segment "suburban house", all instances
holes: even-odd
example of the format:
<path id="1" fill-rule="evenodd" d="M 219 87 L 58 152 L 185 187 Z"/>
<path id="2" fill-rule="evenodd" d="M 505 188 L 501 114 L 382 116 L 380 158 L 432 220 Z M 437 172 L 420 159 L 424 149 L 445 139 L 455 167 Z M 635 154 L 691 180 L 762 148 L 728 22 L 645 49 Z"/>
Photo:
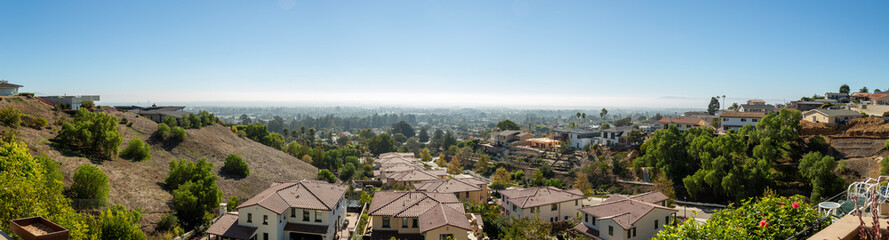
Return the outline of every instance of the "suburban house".
<path id="1" fill-rule="evenodd" d="M 277 183 L 236 207 L 237 212 L 229 213 L 222 216 L 209 227 L 206 232 L 221 239 L 255 239 L 262 240 L 275 239 L 279 240 L 290 239 L 301 239 L 332 240 L 341 237 L 337 235 L 342 225 L 346 208 L 345 194 L 347 186 L 312 180 L 302 180 L 283 183 Z"/>
<path id="2" fill-rule="evenodd" d="M 397 172 L 386 174 L 382 180 L 384 185 L 390 187 L 412 188 L 415 184 L 426 181 L 432 180 L 443 179 L 447 178 L 448 174 L 445 170 L 424 170 L 413 170 Z"/>
<path id="3" fill-rule="evenodd" d="M 550 149 L 559 146 L 561 143 L 561 141 L 549 137 L 545 137 L 543 138 L 531 138 L 527 140 L 527 143 L 529 147 L 540 149 Z"/>
<path id="4" fill-rule="evenodd" d="M 654 192 L 630 197 L 615 195 L 610 197 L 600 204 L 581 208 L 582 222 L 575 226 L 573 230 L 586 236 L 596 239 L 610 240 L 617 239 L 621 240 L 632 239 L 651 239 L 675 217 L 676 210 L 665 206 L 667 197 L 658 192 Z"/>
<path id="5" fill-rule="evenodd" d="M 710 125 L 706 120 L 698 118 L 688 118 L 668 117 L 664 117 L 657 121 L 662 125 L 664 129 L 668 128 L 671 126 L 675 126 L 681 131 L 685 131 L 691 128 L 696 127 L 700 127 Z"/>
<path id="6" fill-rule="evenodd" d="M 0 96 L 13 96 L 18 94 L 19 92 L 19 88 L 23 87 L 22 85 L 12 84 L 10 83 L 6 80 L 0 80 Z"/>
<path id="7" fill-rule="evenodd" d="M 465 213 L 463 203 L 459 201 L 454 194 L 417 191 L 381 191 L 376 193 L 368 209 L 370 232 L 366 233 L 373 240 L 388 240 L 392 238 L 411 240 L 415 239 L 434 240 L 442 240 L 446 239 L 465 240 L 469 239 L 469 233 L 480 228 L 477 221 L 471 221 L 470 217 Z"/>
<path id="8" fill-rule="evenodd" d="M 828 99 L 835 100 L 840 103 L 849 103 L 850 101 L 850 97 L 848 93 L 840 93 L 828 92 L 824 95 L 826 99 Z"/>
<path id="9" fill-rule="evenodd" d="M 487 200 L 490 194 L 489 193 L 488 184 L 486 181 L 476 178 L 448 178 L 446 179 L 430 180 L 414 184 L 414 188 L 419 191 L 422 191 L 438 193 L 450 193 L 455 195 L 460 201 L 471 202 L 477 204 L 484 204 Z"/>
<path id="10" fill-rule="evenodd" d="M 600 133 L 592 131 L 580 129 L 557 129 L 553 131 L 558 133 L 560 137 L 561 141 L 567 141 L 570 146 L 576 149 L 581 149 L 592 144 L 597 144 L 596 138 L 600 137 Z"/>
<path id="11" fill-rule="evenodd" d="M 78 110 L 83 102 L 93 101 L 92 102 L 100 101 L 100 95 L 82 95 L 80 96 L 41 96 L 40 98 L 47 102 L 51 103 L 55 106 L 58 106 L 62 109 Z"/>
<path id="12" fill-rule="evenodd" d="M 163 119 L 167 117 L 167 116 L 171 116 L 178 119 L 187 116 L 191 112 L 181 111 L 186 107 L 182 106 L 158 106 L 153 104 L 151 107 L 129 106 L 115 106 L 116 109 L 120 110 L 129 111 L 137 114 L 147 118 L 158 123 L 163 122 Z"/>
<path id="13" fill-rule="evenodd" d="M 759 122 L 765 114 L 764 112 L 744 112 L 724 111 L 720 113 L 721 123 L 722 129 L 726 131 L 730 130 L 738 130 L 742 127 L 749 124 L 754 127 L 758 121 Z"/>
<path id="14" fill-rule="evenodd" d="M 747 104 L 743 104 L 739 106 L 738 111 L 741 112 L 760 112 L 769 113 L 774 112 L 778 109 L 773 105 L 766 104 L 765 101 L 761 100 L 749 100 L 748 99 Z"/>
<path id="15" fill-rule="evenodd" d="M 706 111 L 689 111 L 691 112 L 687 112 L 683 113 L 681 117 L 686 118 L 695 118 L 702 119 L 708 122 L 710 122 L 717 118 L 718 117 L 710 114 Z"/>
<path id="16" fill-rule="evenodd" d="M 824 102 L 812 101 L 793 101 L 789 103 L 789 108 L 792 108 L 801 111 L 806 111 L 819 108 L 824 104 Z"/>
<path id="17" fill-rule="evenodd" d="M 607 145 L 611 145 L 620 144 L 629 145 L 630 143 L 627 138 L 627 137 L 632 130 L 637 130 L 632 126 L 623 126 L 619 127 L 613 127 L 606 129 L 601 130 L 601 139 L 600 143 Z"/>
<path id="18" fill-rule="evenodd" d="M 844 124 L 848 122 L 853 119 L 862 117 L 861 113 L 847 109 L 813 109 L 803 113 L 803 120 L 819 123 Z"/>
<path id="19" fill-rule="evenodd" d="M 889 105 L 889 94 L 887 94 L 880 97 L 876 98 L 873 100 L 874 104 L 881 105 Z"/>
<path id="20" fill-rule="evenodd" d="M 493 145 L 498 146 L 511 146 L 513 143 L 518 142 L 527 141 L 531 136 L 531 134 L 526 132 L 511 130 L 504 130 L 506 131 L 495 132 L 491 133 L 491 141 Z"/>
<path id="21" fill-rule="evenodd" d="M 638 125 L 639 128 L 642 132 L 647 133 L 652 133 L 662 128 L 661 124 L 658 122 L 646 122 Z"/>
<path id="22" fill-rule="evenodd" d="M 556 222 L 568 220 L 578 216 L 578 209 L 582 207 L 581 203 L 585 198 L 584 194 L 577 189 L 570 189 L 564 190 L 553 187 L 539 187 L 527 189 L 516 188 L 499 191 L 502 197 L 501 204 L 503 211 L 511 217 L 515 218 L 528 217 L 537 217 L 546 222 Z"/>

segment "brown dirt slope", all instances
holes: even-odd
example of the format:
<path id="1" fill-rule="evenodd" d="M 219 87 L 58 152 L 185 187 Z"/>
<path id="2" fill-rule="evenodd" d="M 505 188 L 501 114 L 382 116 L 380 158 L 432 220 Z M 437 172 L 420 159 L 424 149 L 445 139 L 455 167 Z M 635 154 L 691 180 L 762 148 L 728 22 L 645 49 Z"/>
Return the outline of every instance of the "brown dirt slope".
<path id="1" fill-rule="evenodd" d="M 801 121 L 802 135 L 805 137 L 811 137 L 817 135 L 821 135 L 825 137 L 832 148 L 831 155 L 840 158 L 857 158 L 874 156 L 880 154 L 886 140 L 889 139 L 889 124 L 882 117 L 869 117 L 850 120 L 849 124 L 834 124 L 814 123 L 807 121 Z"/>
<path id="2" fill-rule="evenodd" d="M 316 168 L 290 155 L 248 139 L 238 137 L 226 127 L 217 125 L 187 130 L 188 138 L 176 146 L 166 148 L 159 144 L 148 140 L 157 127 L 157 123 L 131 113 L 109 110 L 109 114 L 133 123 L 130 127 L 119 123 L 118 128 L 124 139 L 121 150 L 125 148 L 130 139 L 139 138 L 151 143 L 152 159 L 141 162 L 133 162 L 118 158 L 95 163 L 74 153 L 63 153 L 51 147 L 49 139 L 54 138 L 60 128 L 56 123 L 61 119 L 71 119 L 67 114 L 55 112 L 47 105 L 36 100 L 18 97 L 5 97 L 0 102 L 0 108 L 11 106 L 27 114 L 46 118 L 51 126 L 44 129 L 37 130 L 21 126 L 18 130 L 21 140 L 29 145 L 33 154 L 48 156 L 61 162 L 61 168 L 69 185 L 74 169 L 83 164 L 95 164 L 108 175 L 111 187 L 109 202 L 113 204 L 122 204 L 129 208 L 140 208 L 143 212 L 143 230 L 153 232 L 155 224 L 165 212 L 171 211 L 168 204 L 171 200 L 171 194 L 160 186 L 169 171 L 169 164 L 173 159 L 182 158 L 192 160 L 205 158 L 214 163 L 214 171 L 220 176 L 217 180 L 220 188 L 224 193 L 224 197 L 237 196 L 242 199 L 246 199 L 265 189 L 273 182 L 316 177 Z M 224 176 L 219 171 L 223 165 L 224 159 L 229 153 L 234 153 L 242 157 L 250 166 L 250 176 L 242 179 L 234 179 Z"/>

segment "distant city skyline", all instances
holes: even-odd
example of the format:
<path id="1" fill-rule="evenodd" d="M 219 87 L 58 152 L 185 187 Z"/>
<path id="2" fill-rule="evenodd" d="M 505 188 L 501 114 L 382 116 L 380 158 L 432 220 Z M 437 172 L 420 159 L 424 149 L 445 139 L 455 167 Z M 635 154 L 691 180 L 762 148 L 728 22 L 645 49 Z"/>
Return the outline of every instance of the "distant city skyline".
<path id="1" fill-rule="evenodd" d="M 0 79 L 26 86 L 21 91 L 49 95 L 101 94 L 103 103 L 202 103 L 206 105 L 349 105 L 559 108 L 616 107 L 662 107 L 705 108 L 711 96 L 728 96 L 727 104 L 758 98 L 776 103 L 836 90 L 845 83 L 854 91 L 863 88 L 889 90 L 889 5 L 889 1 L 871 0 L 848 2 L 778 1 L 441 1 L 297 1 L 200 1 L 91 1 L 87 2 L 17 1 L 0 3 Z"/>

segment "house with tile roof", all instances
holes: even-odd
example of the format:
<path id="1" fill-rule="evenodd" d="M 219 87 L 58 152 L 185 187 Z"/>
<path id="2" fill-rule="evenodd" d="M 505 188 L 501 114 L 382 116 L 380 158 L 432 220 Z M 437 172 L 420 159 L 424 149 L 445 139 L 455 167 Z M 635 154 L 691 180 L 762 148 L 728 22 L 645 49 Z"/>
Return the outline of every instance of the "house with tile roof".
<path id="1" fill-rule="evenodd" d="M 565 190 L 552 187 L 539 187 L 527 189 L 516 188 L 499 191 L 501 195 L 501 207 L 505 213 L 514 218 L 531 217 L 536 217 L 547 222 L 556 222 L 568 220 L 579 216 L 578 209 L 582 207 L 581 201 L 586 197 L 579 189 L 569 189 Z"/>
<path id="2" fill-rule="evenodd" d="M 629 197 L 616 195 L 610 197 L 600 204 L 581 208 L 582 222 L 575 226 L 573 230 L 583 235 L 596 239 L 610 240 L 617 239 L 623 240 L 628 239 L 649 239 L 655 236 L 668 223 L 675 218 L 676 210 L 665 206 L 667 197 L 658 192 L 653 192 Z"/>
<path id="3" fill-rule="evenodd" d="M 719 114 L 719 116 L 721 119 L 721 125 L 722 129 L 726 131 L 730 130 L 738 130 L 742 127 L 749 124 L 749 125 L 754 126 L 761 120 L 766 113 L 762 112 L 744 112 L 728 111 L 724 111 Z"/>
<path id="4" fill-rule="evenodd" d="M 531 134 L 526 132 L 513 130 L 505 130 L 503 131 L 495 132 L 491 133 L 491 143 L 495 146 L 502 146 L 507 147 L 512 145 L 517 142 L 523 142 L 528 140 L 531 136 Z"/>
<path id="5" fill-rule="evenodd" d="M 218 239 L 253 239 L 264 240 L 275 239 L 279 240 L 294 239 L 332 240 L 341 237 L 336 235 L 342 225 L 346 208 L 345 193 L 348 187 L 315 180 L 302 180 L 290 182 L 277 183 L 236 207 L 237 212 L 227 213 L 219 217 L 205 232 Z"/>
<path id="6" fill-rule="evenodd" d="M 471 221 L 470 217 L 465 213 L 463 203 L 457 199 L 455 195 L 448 193 L 438 193 L 418 191 L 382 191 L 376 193 L 367 211 L 369 218 L 371 230 L 365 237 L 374 240 L 388 240 L 393 237 L 402 240 L 435 240 L 446 239 L 465 240 L 469 239 L 469 234 L 480 227 L 476 225 L 479 221 Z"/>
<path id="7" fill-rule="evenodd" d="M 684 131 L 696 127 L 701 127 L 710 125 L 706 120 L 698 118 L 692 118 L 670 117 L 664 117 L 657 121 L 662 125 L 662 128 L 666 129 L 672 126 L 676 126 L 679 131 Z"/>
<path id="8" fill-rule="evenodd" d="M 443 179 L 448 177 L 447 171 L 443 170 L 435 170 L 417 169 L 412 170 L 403 171 L 386 174 L 382 180 L 384 185 L 390 187 L 412 188 L 415 184 L 426 181 L 432 180 Z"/>
<path id="9" fill-rule="evenodd" d="M 488 182 L 478 178 L 451 178 L 432 180 L 422 182 L 414 184 L 414 188 L 419 191 L 439 193 L 450 193 L 455 195 L 460 201 L 471 202 L 477 204 L 481 204 L 485 203 L 490 195 L 490 191 L 488 188 Z"/>
<path id="10" fill-rule="evenodd" d="M 847 123 L 853 119 L 862 117 L 861 113 L 847 109 L 814 109 L 802 113 L 802 120 L 818 123 L 843 124 Z"/>

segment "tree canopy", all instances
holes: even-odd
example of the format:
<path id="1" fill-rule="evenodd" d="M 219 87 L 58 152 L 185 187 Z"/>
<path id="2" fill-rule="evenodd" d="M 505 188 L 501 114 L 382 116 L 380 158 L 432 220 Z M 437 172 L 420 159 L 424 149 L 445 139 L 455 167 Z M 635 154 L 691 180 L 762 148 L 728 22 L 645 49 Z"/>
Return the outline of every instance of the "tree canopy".
<path id="1" fill-rule="evenodd" d="M 839 93 L 849 94 L 850 93 L 850 89 L 849 85 L 845 84 L 843 84 L 839 89 Z"/>
<path id="2" fill-rule="evenodd" d="M 501 130 L 520 130 L 520 126 L 514 122 L 508 119 L 496 123 L 498 124 L 495 126 Z"/>
<path id="3" fill-rule="evenodd" d="M 711 97 L 710 101 L 707 108 L 707 112 L 711 115 L 714 115 L 720 108 L 720 104 L 718 99 L 716 98 L 718 97 Z"/>
<path id="4" fill-rule="evenodd" d="M 406 138 L 414 137 L 416 133 L 414 129 L 411 125 L 404 121 L 400 121 L 392 125 L 392 130 L 391 132 L 393 135 L 399 133 L 403 134 Z"/>
<path id="5" fill-rule="evenodd" d="M 80 108 L 72 123 L 64 123 L 55 140 L 59 144 L 72 150 L 78 150 L 90 155 L 105 159 L 110 159 L 118 153 L 119 147 L 123 140 L 120 133 L 117 129 L 117 118 L 104 113 L 94 113 L 89 111 L 84 108 Z"/>

